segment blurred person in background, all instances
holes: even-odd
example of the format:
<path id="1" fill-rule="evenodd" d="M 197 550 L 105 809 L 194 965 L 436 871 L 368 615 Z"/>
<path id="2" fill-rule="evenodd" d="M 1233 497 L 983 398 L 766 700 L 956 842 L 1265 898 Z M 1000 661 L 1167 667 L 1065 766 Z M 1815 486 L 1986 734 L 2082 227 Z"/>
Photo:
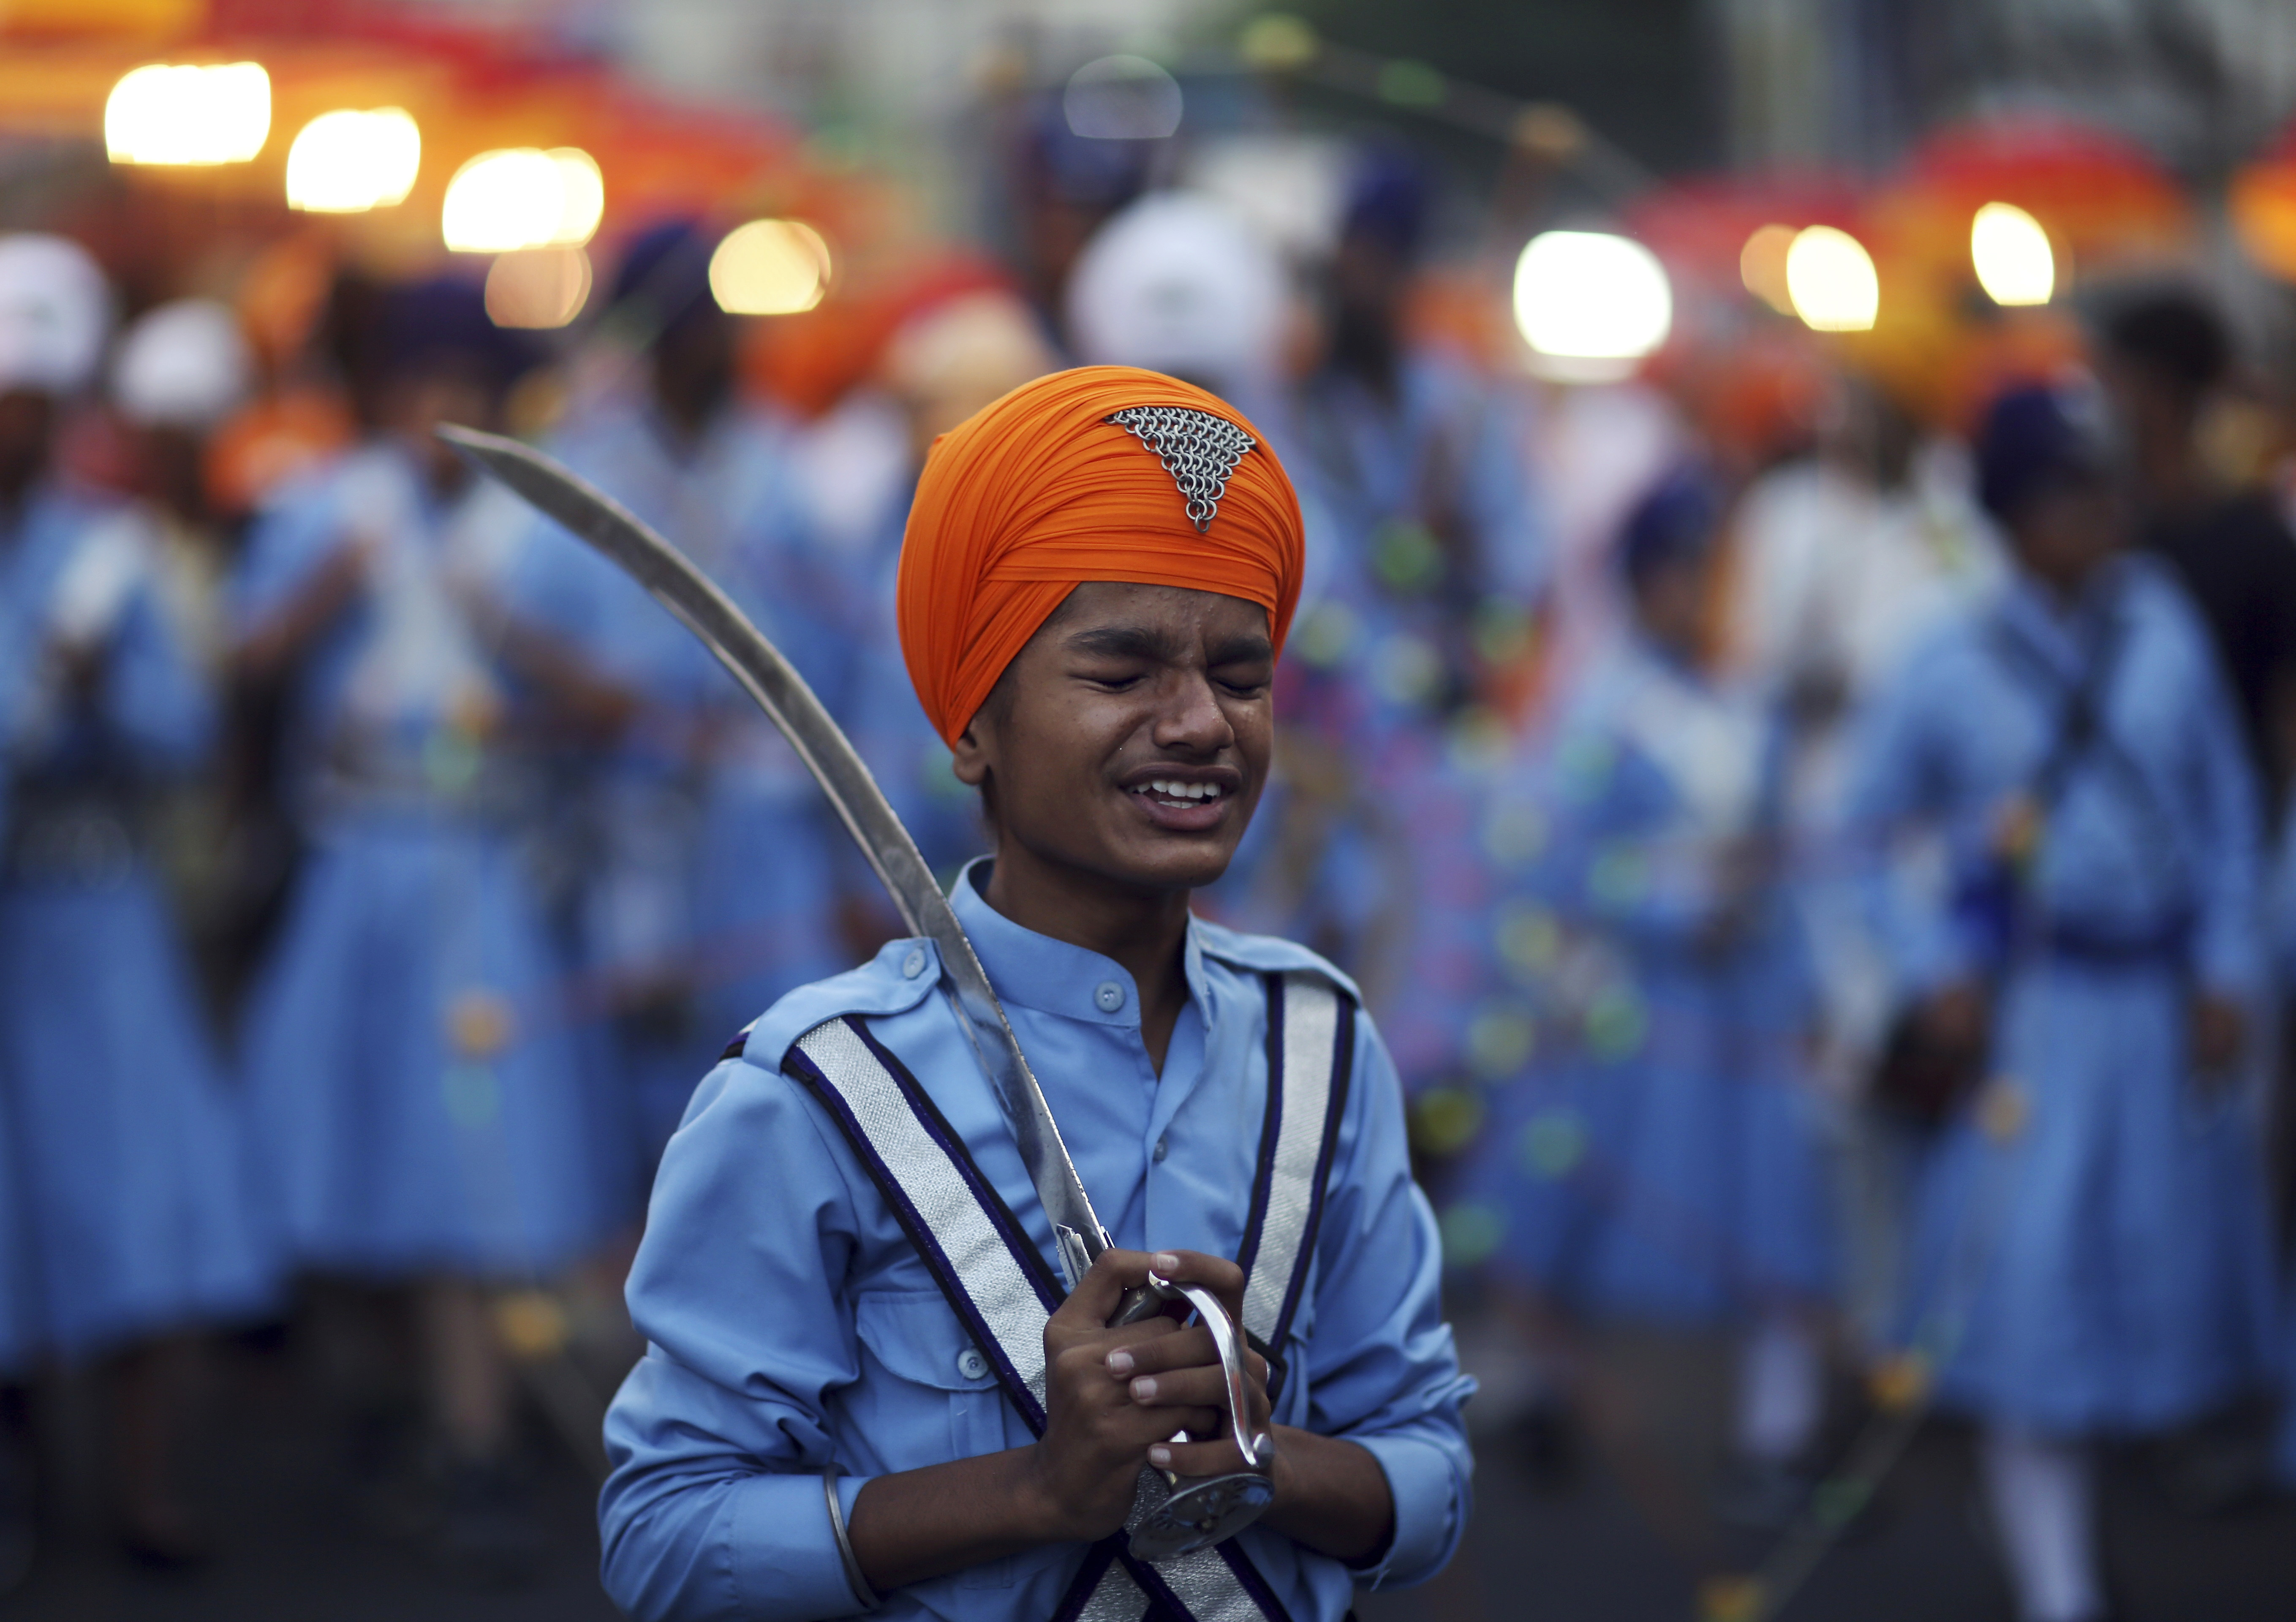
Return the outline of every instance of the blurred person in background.
<path id="1" fill-rule="evenodd" d="M 207 457 L 211 436 L 245 403 L 254 382 L 254 356 L 231 309 L 211 299 L 186 299 L 160 306 L 136 320 L 120 338 L 111 368 L 111 406 L 126 430 L 133 487 L 155 528 L 161 591 L 182 642 L 211 692 L 235 700 L 225 587 L 241 534 L 211 501 Z M 234 820 L 238 807 L 231 779 L 244 774 L 242 727 L 226 726 L 225 746 L 170 798 L 160 823 L 159 854 L 172 887 L 176 917 L 218 1013 L 228 1008 L 236 977 L 232 938 L 245 889 Z"/>
<path id="2" fill-rule="evenodd" d="M 1861 723 L 1847 802 L 1852 824 L 1878 855 L 1930 830 L 1945 846 L 1945 882 L 1892 886 L 1881 911 L 1898 995 L 1939 1049 L 1964 1054 L 1966 1082 L 1925 1157 L 1901 1332 L 1920 1385 L 1980 1421 L 1983 1475 L 2021 1615 L 2034 1622 L 2079 1622 L 2112 1614 L 2097 1553 L 2096 1444 L 2169 1430 L 2253 1389 L 2267 1377 L 2276 1328 L 2245 1012 L 2262 977 L 2257 799 L 2234 701 L 2224 686 L 2202 619 L 2168 570 L 2137 553 L 2101 403 L 2092 391 L 2025 387 L 1993 403 L 1976 446 L 1980 496 L 2008 536 L 2014 572 L 1997 596 L 1940 626 L 1886 684 Z"/>
<path id="3" fill-rule="evenodd" d="M 1036 91 L 1019 102 L 996 209 L 1022 289 L 1049 339 L 1063 348 L 1072 348 L 1072 338 L 1061 324 L 1067 307 L 1067 288 L 1079 255 L 1105 222 L 1142 193 L 1168 158 L 1169 141 L 1083 135 L 1073 127 L 1062 92 Z"/>
<path id="4" fill-rule="evenodd" d="M 1390 725 L 1454 711 L 1472 692 L 1471 635 L 1477 610 L 1491 600 L 1522 610 L 1538 595 L 1547 561 L 1541 509 L 1522 455 L 1529 400 L 1476 375 L 1454 354 L 1414 340 L 1406 317 L 1433 202 L 1419 164 L 1395 150 L 1375 149 L 1360 159 L 1327 274 L 1321 365 L 1298 385 L 1292 417 L 1313 497 L 1329 514 L 1333 534 L 1328 594 L 1341 613 L 1326 634 L 1324 665 L 1345 664 L 1366 688 L 1376 716 Z"/>
<path id="5" fill-rule="evenodd" d="M 1575 1326 L 1591 1321 L 1729 1324 L 1742 1334 L 1732 1467 L 1719 1504 L 1727 1518 L 1757 1528 L 1783 1527 L 1805 1500 L 1824 1401 L 1824 1334 L 1834 1275 L 1804 1046 L 1816 1011 L 1806 944 L 1781 866 L 1783 736 L 1764 693 L 1718 676 L 1710 643 L 1722 496 L 1704 471 L 1677 468 L 1629 512 L 1616 553 L 1633 616 L 1628 635 L 1581 677 L 1554 730 L 1499 791 L 1538 819 L 1513 896 L 1498 910 L 1503 951 L 1543 995 L 1539 1058 L 1502 1092 L 1461 1193 L 1502 1216 L 1493 1269 L 1511 1313 L 1552 1372 L 1615 1443 L 1624 1410 L 1591 1379 Z"/>
<path id="6" fill-rule="evenodd" d="M 838 718 L 936 872 L 947 876 L 987 845 L 974 795 L 954 776 L 951 755 L 916 700 L 897 635 L 896 586 L 902 535 L 924 458 L 935 440 L 1011 389 L 1056 368 L 1058 362 L 1032 312 L 1011 291 L 965 274 L 960 266 L 953 288 L 926 292 L 890 336 L 871 381 L 803 431 L 792 470 L 803 500 L 809 564 L 826 583 L 818 595 L 837 604 L 834 626 L 844 643 L 849 672 L 835 698 Z M 847 840 L 840 840 L 841 935 L 857 959 L 899 931 L 879 881 Z"/>
<path id="7" fill-rule="evenodd" d="M 1270 848 L 1244 855 L 1253 924 L 1311 939 L 1361 979 L 1413 1091 L 1460 1061 L 1459 976 L 1437 973 L 1458 954 L 1429 948 L 1421 930 L 1452 915 L 1417 908 L 1421 895 L 1472 893 L 1484 887 L 1468 824 L 1474 774 L 1458 772 L 1452 723 L 1472 719 L 1480 675 L 1476 638 L 1488 616 L 1525 620 L 1543 587 L 1546 557 L 1540 493 L 1529 471 L 1528 400 L 1410 332 L 1408 313 L 1433 201 L 1421 165 L 1393 148 L 1359 155 L 1323 285 L 1320 357 L 1276 420 L 1292 444 L 1303 511 L 1316 515 L 1317 598 L 1303 608 L 1298 655 L 1278 699 L 1287 722 L 1283 803 L 1267 831 Z"/>
<path id="8" fill-rule="evenodd" d="M 1816 455 L 1793 460 L 1755 479 L 1734 514 L 1722 634 L 1732 671 L 1769 694 L 1786 725 L 1784 813 L 1795 843 L 1813 854 L 1837 851 L 1853 716 L 1938 619 L 1997 590 L 2005 567 L 1992 525 L 1977 506 L 1961 447 L 1931 438 L 1882 388 L 1860 379 L 1839 380 Z M 1795 886 L 1795 901 L 1811 937 L 1822 1006 L 1818 1071 L 1837 1107 L 1828 1112 L 1844 1236 L 1856 1258 L 1845 1271 L 1855 1323 L 1872 1347 L 1886 1346 L 1901 1288 L 1902 1241 L 1913 1157 L 1890 1114 L 1866 1107 L 1859 1094 L 1887 1039 L 1889 979 L 1881 945 L 1868 927 L 1853 864 L 1828 856 Z"/>
<path id="9" fill-rule="evenodd" d="M 178 1454 L 197 1409 L 194 1330 L 267 1310 L 278 1279 L 254 1198 L 238 1102 L 225 1086 L 148 852 L 149 812 L 170 777 L 195 768 L 215 735 L 210 676 L 186 649 L 172 603 L 166 547 L 144 513 L 69 485 L 53 451 L 61 420 L 95 377 L 109 324 L 110 294 L 99 269 L 78 245 L 51 235 L 0 237 L 0 1264 L 8 1374 L 102 1361 L 114 1503 L 126 1547 L 146 1562 L 179 1567 L 202 1556 L 207 1536 L 185 1494 Z M 0 1417 L 0 1587 L 21 1578 L 30 1553 L 21 1426 L 13 1404 Z"/>
<path id="10" fill-rule="evenodd" d="M 735 1029 L 790 987 L 832 971 L 848 961 L 837 931 L 836 859 L 844 842 L 796 755 L 693 636 L 614 564 L 545 519 L 522 524 L 506 574 L 506 608 L 524 641 L 546 643 L 594 694 L 590 712 L 606 719 L 565 763 L 559 875 L 571 891 L 573 947 L 594 995 L 614 1016 L 605 1046 L 605 1128 L 627 1152 L 613 1177 L 621 1210 L 635 1216 L 656 1156 L 682 1116 L 693 1085 Z M 612 287 L 606 322 L 638 350 L 635 378 L 576 413 L 552 439 L 551 453 L 654 527 L 744 606 L 833 710 L 842 704 L 848 651 L 821 581 L 797 568 L 804 530 L 789 423 L 743 401 L 735 389 L 736 324 L 712 297 L 707 274 L 713 242 L 691 221 L 672 221 L 642 234 L 627 248 Z"/>
<path id="11" fill-rule="evenodd" d="M 562 1018 L 562 980 L 512 838 L 521 715 L 511 675 L 488 644 L 483 611 L 516 498 L 474 476 L 431 431 L 441 421 L 490 426 L 524 356 L 487 317 L 476 286 L 445 279 L 388 289 L 378 301 L 372 430 L 352 451 L 284 487 L 257 524 L 232 589 L 239 660 L 254 677 L 282 682 L 289 696 L 288 757 L 307 855 L 274 951 L 248 1009 L 245 1061 L 293 1264 L 337 1288 L 320 1300 L 321 1350 L 360 1406 L 361 1446 L 388 1445 L 392 1388 L 412 1366 L 437 1460 L 441 1555 L 476 1577 L 517 1577 L 537 1554 L 535 1528 L 512 1449 L 512 1371 L 495 1328 L 494 1293 L 559 1275 L 603 1237 L 602 1190 L 578 1056 Z M 354 1462 L 374 1471 L 397 1462 L 380 1455 Z"/>
<path id="12" fill-rule="evenodd" d="M 2112 311 L 2103 325 L 2102 372 L 2127 441 L 2143 545 L 2172 565 L 2202 612 L 2239 709 L 2241 732 L 2257 780 L 2272 810 L 2285 803 L 2292 766 L 2296 766 L 2296 545 L 2268 488 L 2242 487 L 2211 461 L 2207 442 L 2208 418 L 2234 369 L 2235 353 L 2230 334 L 2210 302 L 2195 292 L 2169 288 L 2144 294 Z"/>

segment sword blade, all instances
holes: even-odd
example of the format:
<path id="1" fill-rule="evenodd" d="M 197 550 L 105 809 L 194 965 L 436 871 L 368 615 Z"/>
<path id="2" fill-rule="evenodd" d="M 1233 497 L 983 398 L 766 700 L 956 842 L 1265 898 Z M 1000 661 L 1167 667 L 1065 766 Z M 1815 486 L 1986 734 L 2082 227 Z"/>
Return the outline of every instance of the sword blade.
<path id="1" fill-rule="evenodd" d="M 909 833 L 850 742 L 793 667 L 721 590 L 676 549 L 616 501 L 549 457 L 514 439 L 444 424 L 436 431 L 466 458 L 622 568 L 696 635 L 787 739 L 884 885 L 908 930 L 935 942 L 963 1028 L 1003 1104 L 1025 1165 L 1058 1237 L 1061 1260 L 1070 1286 L 1110 1241 L 1078 1178 L 1053 1115 L 970 940 Z"/>

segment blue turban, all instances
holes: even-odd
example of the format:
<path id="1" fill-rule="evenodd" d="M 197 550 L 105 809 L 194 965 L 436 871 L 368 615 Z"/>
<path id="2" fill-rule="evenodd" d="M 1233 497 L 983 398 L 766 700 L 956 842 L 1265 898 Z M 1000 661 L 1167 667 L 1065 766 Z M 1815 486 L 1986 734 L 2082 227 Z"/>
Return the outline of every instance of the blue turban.
<path id="1" fill-rule="evenodd" d="M 698 310 L 715 305 L 709 281 L 709 266 L 715 249 L 696 221 L 679 217 L 654 225 L 634 239 L 626 248 L 611 286 L 610 307 L 617 309 L 641 305 L 652 318 L 644 324 L 656 333 L 666 332 Z"/>
<path id="2" fill-rule="evenodd" d="M 1430 207 L 1430 188 L 1424 169 L 1409 153 L 1392 147 L 1374 147 L 1360 158 L 1350 183 L 1343 216 L 1342 235 L 1366 239 L 1383 244 L 1405 260 L 1414 257 L 1423 236 Z"/>
<path id="3" fill-rule="evenodd" d="M 2091 395 L 2027 384 L 1997 396 L 1986 413 L 1975 446 L 1978 492 L 1983 504 L 1997 520 L 2008 524 L 2032 496 L 2055 484 L 2102 476 L 2109 466 L 2110 445 L 2100 406 Z"/>
<path id="4" fill-rule="evenodd" d="M 1631 509 L 1621 528 L 1618 546 L 1618 564 L 1631 587 L 1638 588 L 1663 569 L 1703 561 L 1714 547 L 1722 513 L 1721 496 L 1710 476 L 1702 468 L 1683 465 L 1664 475 Z"/>
<path id="5" fill-rule="evenodd" d="M 523 336 L 496 325 L 488 314 L 481 285 L 457 276 L 440 276 L 386 289 L 376 317 L 382 342 L 373 358 L 377 368 L 388 376 L 446 365 L 474 369 L 493 387 L 503 388 L 534 364 L 538 356 Z"/>

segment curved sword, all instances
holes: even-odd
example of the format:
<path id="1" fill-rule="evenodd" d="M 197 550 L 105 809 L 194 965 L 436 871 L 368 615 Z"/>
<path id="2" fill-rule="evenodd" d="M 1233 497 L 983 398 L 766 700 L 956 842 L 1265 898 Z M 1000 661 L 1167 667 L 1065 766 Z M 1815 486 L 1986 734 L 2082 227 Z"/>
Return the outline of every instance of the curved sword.
<path id="1" fill-rule="evenodd" d="M 620 566 L 699 637 L 785 736 L 888 890 L 906 929 L 936 943 L 962 1027 L 998 1094 L 1027 1168 L 1056 1234 L 1060 1260 L 1070 1289 L 1111 1241 L 1086 1193 L 1043 1094 L 964 930 L 911 837 L 849 740 L 800 675 L 726 594 L 678 551 L 616 501 L 554 460 L 518 441 L 455 425 L 441 425 L 437 433 L 485 471 Z"/>

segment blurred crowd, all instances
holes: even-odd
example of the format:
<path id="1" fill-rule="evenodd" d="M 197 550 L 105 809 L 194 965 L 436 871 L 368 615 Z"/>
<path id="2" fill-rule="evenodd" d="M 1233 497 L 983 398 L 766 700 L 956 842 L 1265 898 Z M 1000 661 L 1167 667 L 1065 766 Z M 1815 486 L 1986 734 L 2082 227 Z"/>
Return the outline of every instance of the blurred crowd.
<path id="1" fill-rule="evenodd" d="M 746 609 L 841 721 L 939 872 L 981 847 L 976 808 L 911 694 L 893 624 L 894 578 L 909 494 L 931 439 L 1013 386 L 1065 364 L 1125 363 L 1180 374 L 1232 400 L 1284 458 L 1308 514 L 1310 575 L 1279 687 L 1280 760 L 1244 851 L 1204 911 L 1316 946 L 1358 979 L 1413 1094 L 1414 1140 L 1461 1292 L 1503 1324 L 1518 1364 L 1507 1437 L 1548 1465 L 1601 1405 L 1586 1331 L 1614 1320 L 1726 1329 L 1742 1346 L 1726 1513 L 1753 1528 L 1849 1523 L 1859 1503 L 1824 1495 L 1846 1418 L 1955 1408 L 1980 1422 L 1982 1478 L 2024 1614 L 2052 1622 L 2104 1616 L 2094 1530 L 2096 1447 L 2138 1436 L 2195 1512 L 2296 1480 L 2296 1425 L 2272 1442 L 2296 1360 L 2280 1208 L 2281 1012 L 2296 972 L 2296 553 L 2276 385 L 2198 282 L 2132 282 L 2092 302 L 2079 334 L 1943 411 L 1841 352 L 1804 345 L 1789 409 L 1761 389 L 1770 329 L 1712 340 L 1700 364 L 1590 383 L 1537 380 L 1463 307 L 1456 266 L 1438 267 L 1434 173 L 1400 147 L 1349 149 L 1327 239 L 1309 253 L 1153 167 L 1146 143 L 1087 140 L 1048 119 L 1014 137 L 1010 266 L 944 255 L 909 275 L 863 367 L 802 406 L 760 391 L 709 275 L 720 222 L 669 219 L 623 237 L 585 324 L 546 339 L 495 324 L 476 281 L 258 258 L 237 291 L 125 309 L 87 249 L 58 233 L 0 236 L 0 1588 L 34 1558 L 37 1389 L 60 1367 L 99 1381 L 118 1527 L 143 1560 L 195 1562 L 209 1537 L 184 1489 L 204 1345 L 221 1333 L 283 1333 L 340 1425 L 345 1469 L 381 1495 L 411 1494 L 446 1559 L 499 1577 L 532 1558 L 517 1417 L 530 1398 L 585 1455 L 628 1336 L 613 1298 L 659 1151 L 726 1044 L 784 990 L 849 967 L 897 931 L 888 904 L 791 750 L 687 632 L 606 561 L 478 476 L 430 431 L 444 422 L 527 436 L 668 536 Z"/>

